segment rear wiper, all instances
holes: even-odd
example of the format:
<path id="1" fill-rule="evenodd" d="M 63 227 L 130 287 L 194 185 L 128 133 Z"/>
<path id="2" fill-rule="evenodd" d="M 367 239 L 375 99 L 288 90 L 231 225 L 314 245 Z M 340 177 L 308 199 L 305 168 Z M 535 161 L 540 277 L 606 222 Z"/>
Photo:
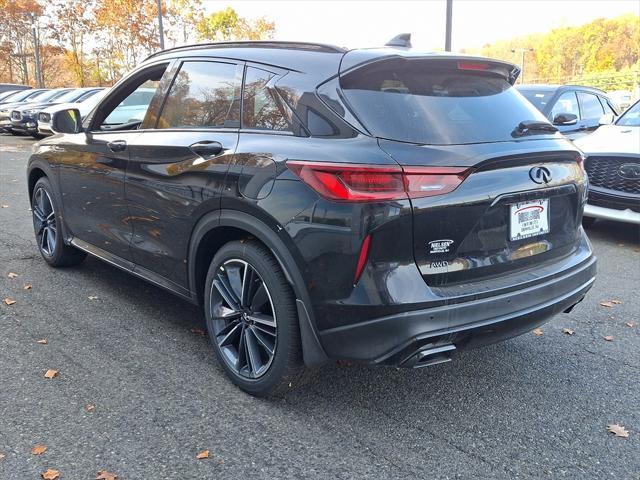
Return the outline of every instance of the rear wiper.
<path id="1" fill-rule="evenodd" d="M 557 127 L 547 122 L 542 121 L 530 120 L 520 122 L 516 128 L 512 131 L 512 136 L 519 137 L 537 133 L 554 133 L 558 131 Z"/>

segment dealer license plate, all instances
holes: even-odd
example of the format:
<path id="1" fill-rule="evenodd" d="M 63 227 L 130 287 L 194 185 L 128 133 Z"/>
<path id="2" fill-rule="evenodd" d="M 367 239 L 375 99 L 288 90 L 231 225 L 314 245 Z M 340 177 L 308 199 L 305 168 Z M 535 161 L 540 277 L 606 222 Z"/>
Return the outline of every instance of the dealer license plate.
<path id="1" fill-rule="evenodd" d="M 549 224 L 549 199 L 539 199 L 530 201 L 513 204 L 510 205 L 510 240 L 514 241 L 545 234 L 550 231 Z"/>

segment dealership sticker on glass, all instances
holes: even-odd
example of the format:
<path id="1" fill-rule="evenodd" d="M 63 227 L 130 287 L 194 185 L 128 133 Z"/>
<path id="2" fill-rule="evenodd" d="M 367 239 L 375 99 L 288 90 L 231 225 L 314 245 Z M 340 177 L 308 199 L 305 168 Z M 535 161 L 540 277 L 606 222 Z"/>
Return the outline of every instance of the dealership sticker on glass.
<path id="1" fill-rule="evenodd" d="M 549 231 L 549 212 L 548 207 L 549 203 L 548 199 L 538 199 L 530 201 L 513 204 L 510 205 L 510 240 L 514 241 L 548 233 Z"/>

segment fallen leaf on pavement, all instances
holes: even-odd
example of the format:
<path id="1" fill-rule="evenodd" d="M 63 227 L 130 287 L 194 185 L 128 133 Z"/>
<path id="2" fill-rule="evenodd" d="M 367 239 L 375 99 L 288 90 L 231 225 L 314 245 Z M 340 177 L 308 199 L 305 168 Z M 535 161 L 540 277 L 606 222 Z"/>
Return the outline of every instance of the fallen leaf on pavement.
<path id="1" fill-rule="evenodd" d="M 100 470 L 102 471 L 99 471 L 96 477 L 96 480 L 117 480 L 117 475 L 111 472 L 104 470 Z"/>
<path id="2" fill-rule="evenodd" d="M 9 272 L 7 276 L 12 279 L 18 277 L 18 274 L 17 274 L 13 272 Z"/>
<path id="3" fill-rule="evenodd" d="M 537 328 L 532 331 L 532 332 L 534 335 L 539 336 L 543 335 L 544 332 L 543 331 L 541 328 Z"/>
<path id="4" fill-rule="evenodd" d="M 191 328 L 190 331 L 195 334 L 205 336 L 203 335 L 207 335 L 206 334 L 205 330 L 204 330 L 200 328 Z"/>
<path id="5" fill-rule="evenodd" d="M 336 363 L 338 366 L 342 366 L 346 367 L 354 365 L 353 364 L 353 362 L 349 360 L 339 359 L 341 360 L 337 360 Z"/>
<path id="6" fill-rule="evenodd" d="M 8 297 L 3 300 L 6 305 L 10 306 L 15 304 L 16 302 L 15 300 L 9 297 Z"/>
<path id="7" fill-rule="evenodd" d="M 39 445 L 34 446 L 31 450 L 31 454 L 34 455 L 40 455 L 44 453 L 45 453 L 48 448 L 46 445 L 39 444 Z"/>
<path id="8" fill-rule="evenodd" d="M 617 437 L 628 438 L 629 436 L 629 432 L 622 426 L 618 424 L 611 424 L 607 425 L 607 431 L 614 434 Z"/>
<path id="9" fill-rule="evenodd" d="M 567 328 L 563 328 L 562 331 L 564 333 L 568 335 L 574 335 L 575 333 L 575 331 L 571 329 Z"/>
<path id="10" fill-rule="evenodd" d="M 26 283 L 23 285 L 23 289 L 25 290 L 29 290 L 32 289 L 32 284 L 30 283 Z"/>
<path id="11" fill-rule="evenodd" d="M 6 456 L 4 453 L 0 453 L 0 461 L 2 461 Z"/>
<path id="12" fill-rule="evenodd" d="M 636 326 L 636 323 L 634 322 L 625 322 L 625 325 L 628 327 L 632 328 Z"/>
<path id="13" fill-rule="evenodd" d="M 48 344 L 48 340 L 46 339 L 40 339 L 39 341 L 38 339 L 36 343 L 43 345 L 47 345 Z"/>
<path id="14" fill-rule="evenodd" d="M 608 341 L 612 341 L 614 340 L 614 336 L 610 335 L 608 335 L 603 337 L 604 339 L 604 340 Z"/>
<path id="15" fill-rule="evenodd" d="M 52 379 L 58 375 L 58 371 L 56 370 L 48 369 L 44 375 L 44 378 L 51 379 Z"/>
<path id="16" fill-rule="evenodd" d="M 60 472 L 57 470 L 52 469 L 48 469 L 48 470 L 42 473 L 41 472 L 41 477 L 45 480 L 56 480 L 60 478 Z"/>
<path id="17" fill-rule="evenodd" d="M 198 453 L 197 452 L 196 458 L 199 459 L 204 459 L 209 458 L 209 450 L 205 450 Z"/>
<path id="18" fill-rule="evenodd" d="M 95 405 L 91 404 L 88 404 L 84 407 L 87 412 L 91 412 L 95 410 Z"/>
<path id="19" fill-rule="evenodd" d="M 600 305 L 605 307 L 610 308 L 614 306 L 613 302 L 607 301 L 603 301 L 605 302 L 601 302 Z"/>
<path id="20" fill-rule="evenodd" d="M 97 300 L 98 298 L 98 296 L 88 296 L 88 299 L 91 300 Z"/>
<path id="21" fill-rule="evenodd" d="M 617 305 L 622 303 L 622 301 L 615 299 L 610 301 L 614 304 Z"/>
<path id="22" fill-rule="evenodd" d="M 0 207 L 5 208 L 9 208 L 9 205 L 5 204 L 1 204 L 3 205 Z"/>

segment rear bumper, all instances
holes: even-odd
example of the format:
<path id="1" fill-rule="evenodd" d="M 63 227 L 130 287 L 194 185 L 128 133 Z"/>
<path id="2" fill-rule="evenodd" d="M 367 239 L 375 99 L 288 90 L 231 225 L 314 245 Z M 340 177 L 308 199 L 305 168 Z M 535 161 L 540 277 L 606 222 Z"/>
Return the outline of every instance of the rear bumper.
<path id="1" fill-rule="evenodd" d="M 481 346 L 510 338 L 529 331 L 551 319 L 554 315 L 569 309 L 582 300 L 595 281 L 597 260 L 591 254 L 587 259 L 569 270 L 533 285 L 501 294 L 462 303 L 450 304 L 427 309 L 411 311 L 375 319 L 357 324 L 322 331 L 319 336 L 329 357 L 349 359 L 362 362 L 414 367 L 427 352 L 444 349 L 448 352 L 462 348 Z"/>

